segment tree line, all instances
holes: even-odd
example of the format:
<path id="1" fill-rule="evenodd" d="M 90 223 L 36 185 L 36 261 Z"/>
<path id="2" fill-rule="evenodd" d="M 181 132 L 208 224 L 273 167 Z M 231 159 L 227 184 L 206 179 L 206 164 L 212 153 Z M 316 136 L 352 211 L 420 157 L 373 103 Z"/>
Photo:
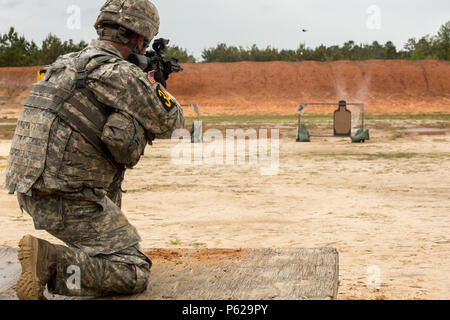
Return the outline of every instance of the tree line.
<path id="1" fill-rule="evenodd" d="M 315 48 L 310 48 L 302 44 L 295 50 L 273 48 L 269 46 L 265 48 L 259 48 L 255 45 L 248 48 L 231 46 L 221 43 L 215 47 L 203 50 L 202 54 L 203 62 L 273 61 L 303 61 L 307 60 L 320 61 L 353 60 L 384 59 L 410 59 L 414 60 L 429 59 L 450 60 L 450 21 L 441 26 L 437 34 L 433 36 L 427 35 L 419 39 L 410 38 L 400 51 L 390 40 L 384 44 L 375 41 L 371 44 L 357 44 L 353 41 L 349 41 L 340 46 L 336 45 L 330 46 L 321 45 Z M 33 41 L 29 41 L 23 36 L 19 36 L 13 26 L 6 34 L 0 34 L 0 67 L 31 66 L 50 64 L 57 59 L 60 55 L 81 50 L 88 45 L 83 40 L 75 44 L 73 40 L 63 41 L 53 34 L 49 34 L 43 41 L 40 47 Z M 196 58 L 185 49 L 177 46 L 169 46 L 165 54 L 168 57 L 177 57 L 181 63 L 196 63 Z"/>
<path id="2" fill-rule="evenodd" d="M 29 41 L 23 36 L 19 36 L 14 27 L 10 27 L 9 31 L 4 34 L 0 34 L 0 67 L 38 66 L 51 64 L 61 55 L 82 50 L 88 45 L 84 40 L 76 43 L 71 39 L 67 41 L 63 41 L 53 34 L 49 34 L 43 41 L 40 47 L 33 41 Z M 181 48 L 177 46 L 171 46 L 167 48 L 165 55 L 168 57 L 176 57 L 183 63 L 195 63 L 196 61 L 193 55 L 189 54 L 186 49 Z"/>
<path id="3" fill-rule="evenodd" d="M 353 41 L 349 41 L 340 46 L 336 45 L 332 46 L 321 45 L 315 48 L 309 48 L 302 44 L 295 50 L 284 49 L 280 50 L 269 46 L 263 49 L 258 48 L 255 44 L 249 48 L 229 46 L 223 43 L 219 44 L 214 48 L 210 48 L 203 51 L 202 56 L 205 62 L 226 62 L 249 61 L 303 61 L 307 60 L 320 61 L 355 60 L 384 59 L 407 59 L 418 60 L 427 59 L 450 60 L 450 21 L 443 25 L 435 36 L 426 35 L 419 39 L 412 38 L 407 41 L 402 50 L 398 50 L 390 40 L 384 44 L 375 41 L 371 44 L 357 44 Z"/>
<path id="4" fill-rule="evenodd" d="M 61 55 L 71 52 L 80 51 L 88 45 L 83 41 L 74 44 L 73 40 L 62 41 L 56 36 L 50 33 L 43 41 L 41 47 L 38 47 L 35 42 L 26 40 L 24 36 L 19 36 L 13 26 L 6 34 L 0 34 L 0 67 L 33 66 L 51 64 Z"/>

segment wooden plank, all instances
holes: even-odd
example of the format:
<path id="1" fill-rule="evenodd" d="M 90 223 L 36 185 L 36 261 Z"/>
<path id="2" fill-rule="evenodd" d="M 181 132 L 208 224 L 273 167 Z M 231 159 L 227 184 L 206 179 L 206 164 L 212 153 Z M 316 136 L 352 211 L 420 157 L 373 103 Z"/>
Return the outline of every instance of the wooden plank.
<path id="1" fill-rule="evenodd" d="M 317 248 L 315 249 L 211 249 L 195 250 L 181 249 L 177 250 L 161 249 L 154 249 L 145 252 L 153 260 L 152 274 L 148 289 L 145 293 L 137 295 L 124 297 L 111 297 L 111 299 L 125 299 L 148 300 L 168 299 L 181 300 L 203 300 L 216 299 L 221 300 L 236 299 L 264 300 L 279 299 L 288 300 L 311 299 L 337 299 L 339 271 L 338 264 L 338 254 L 335 248 Z M 20 265 L 16 258 L 17 250 L 13 249 L 0 249 L 0 271 L 9 270 L 0 281 L 0 299 L 15 299 L 14 284 L 20 272 Z M 68 299 L 60 296 L 51 296 L 46 294 L 49 299 Z"/>

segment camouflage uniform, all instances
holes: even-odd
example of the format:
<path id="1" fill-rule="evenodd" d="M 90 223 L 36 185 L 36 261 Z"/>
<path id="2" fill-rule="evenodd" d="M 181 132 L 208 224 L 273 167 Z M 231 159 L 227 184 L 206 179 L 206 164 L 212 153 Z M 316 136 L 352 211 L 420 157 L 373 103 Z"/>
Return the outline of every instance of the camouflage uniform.
<path id="1" fill-rule="evenodd" d="M 6 185 L 10 193 L 17 192 L 20 207 L 32 216 L 36 229 L 43 229 L 64 242 L 69 246 L 57 246 L 57 271 L 47 286 L 51 292 L 63 295 L 98 296 L 139 293 L 146 289 L 149 278 L 151 262 L 139 248 L 140 238 L 136 230 L 128 221 L 121 210 L 121 186 L 126 168 L 130 168 L 137 164 L 147 144 L 156 135 L 164 135 L 184 125 L 183 113 L 178 103 L 156 83 L 150 82 L 145 73 L 125 60 L 113 46 L 103 41 L 94 40 L 85 50 L 59 58 L 48 70 L 44 79 L 36 85 L 26 102 L 13 139 L 6 174 Z M 66 282 L 70 275 L 67 270 L 71 266 L 78 266 L 81 272 L 81 289 L 69 289 Z M 79 80 L 79 62 L 86 56 L 91 57 L 84 69 L 86 91 L 73 89 L 74 83 Z M 61 96 L 61 92 L 72 92 L 70 98 Z M 165 93 L 162 99 L 158 94 L 162 89 Z"/>

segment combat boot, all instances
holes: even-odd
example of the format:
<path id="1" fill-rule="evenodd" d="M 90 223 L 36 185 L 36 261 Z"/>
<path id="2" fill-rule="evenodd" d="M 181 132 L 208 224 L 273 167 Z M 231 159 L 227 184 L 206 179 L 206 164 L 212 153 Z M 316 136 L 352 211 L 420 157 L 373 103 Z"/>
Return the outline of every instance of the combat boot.
<path id="1" fill-rule="evenodd" d="M 44 293 L 45 288 L 52 275 L 56 270 L 56 250 L 55 246 L 48 242 L 34 237 L 30 235 L 26 235 L 20 240 L 19 245 L 18 258 L 22 266 L 22 270 L 16 286 L 16 294 L 20 300 L 46 300 Z"/>

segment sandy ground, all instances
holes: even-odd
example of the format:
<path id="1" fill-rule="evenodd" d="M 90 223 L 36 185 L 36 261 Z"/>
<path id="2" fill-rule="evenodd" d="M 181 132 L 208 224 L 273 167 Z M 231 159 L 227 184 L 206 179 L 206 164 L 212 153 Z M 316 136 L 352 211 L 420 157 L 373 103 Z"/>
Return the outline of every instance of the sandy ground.
<path id="1" fill-rule="evenodd" d="M 330 246 L 338 249 L 340 256 L 340 280 L 339 299 L 450 299 L 450 174 L 450 139 L 448 135 L 436 136 L 398 135 L 386 130 L 371 130 L 371 142 L 363 144 L 351 144 L 348 139 L 316 138 L 310 143 L 296 143 L 289 134 L 280 140 L 279 173 L 273 176 L 261 176 L 260 165 L 178 165 L 171 163 L 171 153 L 176 144 L 169 141 L 158 141 L 146 150 L 146 155 L 135 169 L 128 171 L 124 187 L 129 191 L 124 196 L 124 212 L 141 233 L 144 248 L 293 248 Z M 22 235 L 28 233 L 57 242 L 44 231 L 35 231 L 30 216 L 20 213 L 15 198 L 2 189 L 0 193 L 0 218 L 2 229 L 0 236 L 0 247 L 15 247 Z M 0 173 L 3 178 L 10 142 L 0 142 Z M 366 285 L 375 269 L 380 271 L 381 289 L 371 289 Z"/>

